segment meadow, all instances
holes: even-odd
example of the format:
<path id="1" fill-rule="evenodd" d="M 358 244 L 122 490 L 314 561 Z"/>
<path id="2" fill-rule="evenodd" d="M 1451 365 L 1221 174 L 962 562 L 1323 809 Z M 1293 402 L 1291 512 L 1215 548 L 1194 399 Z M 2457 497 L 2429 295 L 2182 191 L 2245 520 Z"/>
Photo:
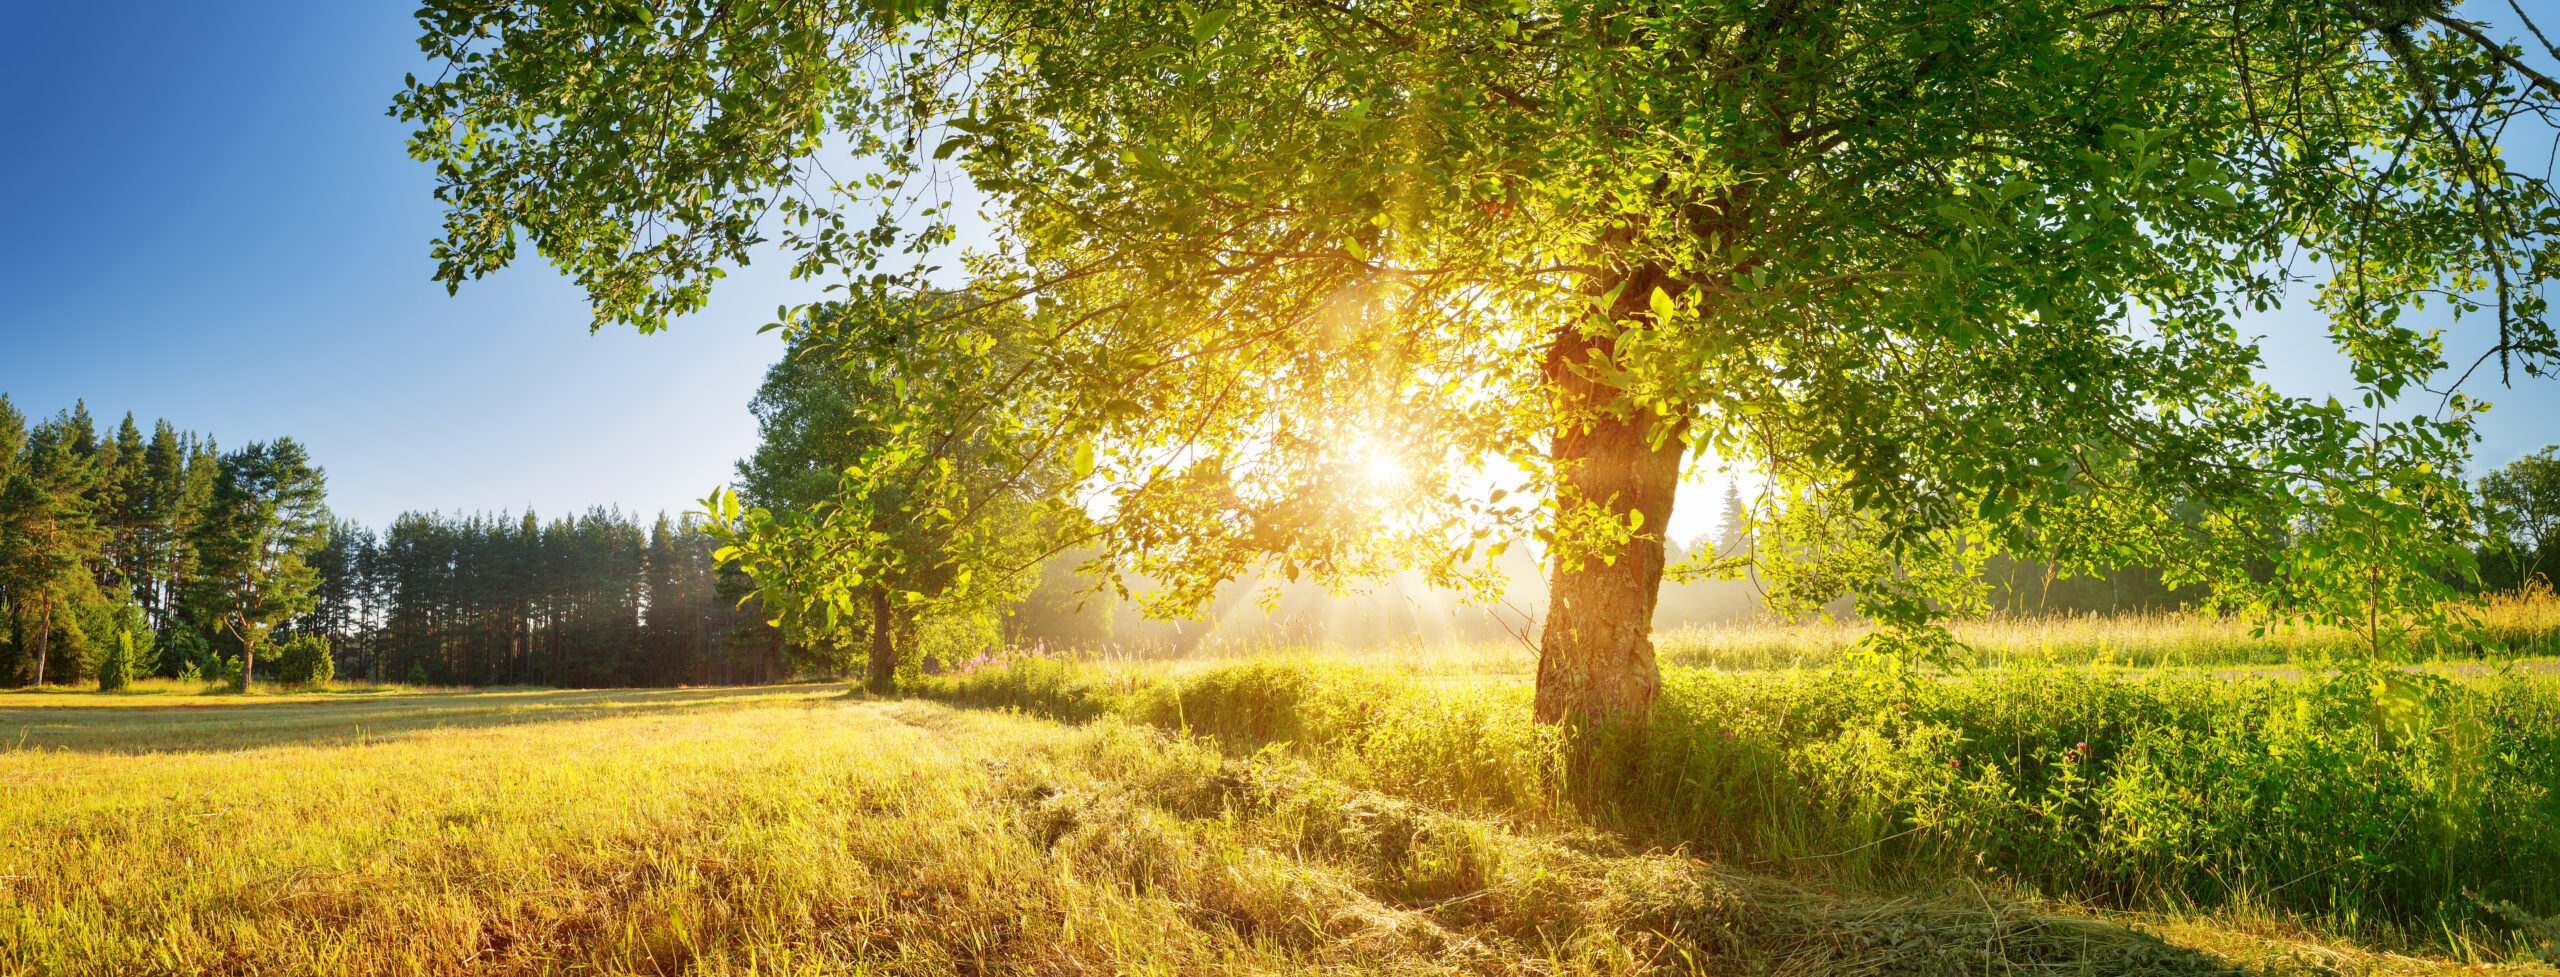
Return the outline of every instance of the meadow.
<path id="1" fill-rule="evenodd" d="M 2097 668 L 2049 654 L 1951 678 L 1865 667 L 1714 669 L 1673 663 L 1653 723 L 1571 743 L 1527 719 L 1527 686 L 1485 648 L 1269 649 L 1179 661 L 990 660 L 920 682 L 912 699 L 867 698 L 839 684 L 670 690 L 445 690 L 350 686 L 234 697 L 158 681 L 125 693 L 0 693 L 0 973 L 17 974 L 880 974 L 2365 973 L 2479 967 L 2544 973 L 2541 921 L 2560 901 L 2560 681 L 2522 669 L 2220 677 L 2194 670 Z"/>

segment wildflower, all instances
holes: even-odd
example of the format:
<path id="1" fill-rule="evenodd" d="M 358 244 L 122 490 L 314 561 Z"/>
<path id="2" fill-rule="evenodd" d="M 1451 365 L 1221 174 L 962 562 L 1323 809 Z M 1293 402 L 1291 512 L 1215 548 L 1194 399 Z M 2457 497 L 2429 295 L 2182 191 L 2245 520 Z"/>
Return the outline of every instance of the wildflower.
<path id="1" fill-rule="evenodd" d="M 1962 762 L 1960 758 L 1949 758 L 1948 765 L 1950 769 L 1960 769 Z"/>

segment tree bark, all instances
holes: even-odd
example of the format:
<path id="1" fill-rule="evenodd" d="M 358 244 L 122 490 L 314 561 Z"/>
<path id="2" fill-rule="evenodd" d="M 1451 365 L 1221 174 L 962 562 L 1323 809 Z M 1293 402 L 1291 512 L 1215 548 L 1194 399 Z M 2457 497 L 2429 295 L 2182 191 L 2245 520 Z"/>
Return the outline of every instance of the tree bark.
<path id="1" fill-rule="evenodd" d="M 1547 371 L 1558 414 L 1550 455 L 1557 468 L 1559 540 L 1568 537 L 1576 510 L 1594 506 L 1624 526 L 1640 512 L 1632 537 L 1613 552 L 1576 552 L 1560 545 L 1552 558 L 1549 609 L 1542 633 L 1534 712 L 1541 723 L 1642 723 L 1659 692 L 1660 679 L 1650 635 L 1665 563 L 1665 535 L 1686 449 L 1679 435 L 1684 421 L 1629 402 L 1625 392 L 1579 368 L 1593 360 L 1615 358 L 1615 337 L 1586 335 L 1576 324 L 1560 327 L 1548 354 Z M 1656 271 L 1641 269 L 1625 278 L 1613 318 L 1622 321 L 1644 315 L 1655 286 L 1676 293 Z"/>
<path id="2" fill-rule="evenodd" d="M 41 603 L 34 637 L 34 687 L 40 690 L 45 683 L 45 668 L 49 652 L 51 603 Z"/>
<path id="3" fill-rule="evenodd" d="M 872 616 L 868 687 L 872 692 L 885 695 L 894 692 L 897 657 L 893 640 L 894 621 L 888 592 L 884 586 L 875 585 L 872 591 Z"/>

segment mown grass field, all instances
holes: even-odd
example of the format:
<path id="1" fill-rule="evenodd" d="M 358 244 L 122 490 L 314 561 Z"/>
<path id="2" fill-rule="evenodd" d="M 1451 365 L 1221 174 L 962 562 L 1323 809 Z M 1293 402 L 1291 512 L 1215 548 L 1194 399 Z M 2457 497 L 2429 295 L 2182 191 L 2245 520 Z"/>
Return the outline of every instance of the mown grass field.
<path id="1" fill-rule="evenodd" d="M 1573 746 L 1526 720 L 1524 684 L 1324 654 L 1167 667 L 1013 660 L 927 681 L 916 700 L 870 700 L 833 685 L 693 690 L 355 691 L 211 697 L 161 683 L 134 694 L 0 694 L 0 974 L 479 974 L 2034 973 L 2419 972 L 2480 966 L 2536 973 L 2534 937 L 2462 898 L 2468 888 L 2548 914 L 2560 901 L 2560 682 L 2525 674 L 2385 681 L 2380 690 L 2329 677 L 2231 680 L 2022 665 L 1960 683 L 1868 672 L 1674 669 L 1654 726 Z"/>

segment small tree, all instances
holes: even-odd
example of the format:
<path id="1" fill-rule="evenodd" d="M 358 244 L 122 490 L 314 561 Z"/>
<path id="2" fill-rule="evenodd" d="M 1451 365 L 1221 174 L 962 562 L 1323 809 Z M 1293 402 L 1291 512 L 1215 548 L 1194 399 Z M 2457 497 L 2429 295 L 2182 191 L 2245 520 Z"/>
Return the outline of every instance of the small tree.
<path id="1" fill-rule="evenodd" d="M 130 684 L 135 654 L 132 632 L 128 630 L 118 630 L 116 641 L 98 668 L 99 690 L 103 692 L 123 689 Z"/>
<path id="2" fill-rule="evenodd" d="M 305 564 L 305 558 L 325 543 L 329 524 L 323 503 L 323 472 L 310 464 L 304 449 L 288 438 L 268 443 L 255 443 L 222 459 L 213 494 L 193 537 L 199 557 L 199 574 L 190 584 L 185 603 L 211 627 L 228 632 L 243 645 L 238 684 L 244 692 L 253 672 L 256 650 L 273 626 L 311 609 L 318 575 Z"/>

